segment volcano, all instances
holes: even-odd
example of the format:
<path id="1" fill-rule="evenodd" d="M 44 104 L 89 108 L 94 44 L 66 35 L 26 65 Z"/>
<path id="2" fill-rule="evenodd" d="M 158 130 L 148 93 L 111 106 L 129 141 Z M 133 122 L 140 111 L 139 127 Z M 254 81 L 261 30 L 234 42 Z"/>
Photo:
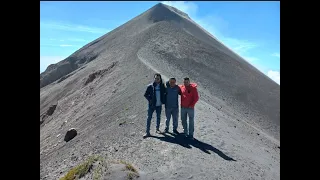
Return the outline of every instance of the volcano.
<path id="1" fill-rule="evenodd" d="M 129 162 L 138 169 L 139 179 L 280 179 L 280 118 L 280 86 L 243 59 L 192 20 L 187 14 L 175 8 L 160 3 L 134 18 L 81 48 L 65 59 L 49 66 L 40 76 L 40 179 L 57 179 L 63 177 L 72 168 L 92 155 L 97 155 L 110 159 Z M 153 118 L 151 126 L 152 138 L 142 139 L 145 132 L 147 109 L 147 101 L 143 96 L 148 84 L 152 82 L 154 73 L 160 73 L 165 81 L 174 76 L 181 85 L 184 77 L 190 77 L 191 82 L 197 83 L 200 99 L 195 108 L 195 141 L 186 141 L 177 136 L 168 134 L 155 134 L 155 119 Z M 72 128 L 77 129 L 77 135 L 67 143 L 63 140 L 65 133 Z M 92 179 L 96 171 L 91 171 L 83 178 Z M 160 129 L 164 129 L 165 116 L 163 110 Z M 101 177 L 108 178 L 108 173 L 101 172 Z M 178 130 L 182 133 L 182 127 L 180 119 Z"/>

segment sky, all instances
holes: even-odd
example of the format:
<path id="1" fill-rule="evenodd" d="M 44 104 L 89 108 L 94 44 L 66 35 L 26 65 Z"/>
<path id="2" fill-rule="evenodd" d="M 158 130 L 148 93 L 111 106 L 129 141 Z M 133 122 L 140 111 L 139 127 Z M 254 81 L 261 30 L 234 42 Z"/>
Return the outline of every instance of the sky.
<path id="1" fill-rule="evenodd" d="M 248 1 L 228 1 L 214 2 L 206 1 L 202 2 L 194 1 L 156 1 L 136 2 L 132 1 L 122 2 L 104 2 L 100 1 L 92 2 L 84 2 L 80 1 L 68 2 L 59 1 L 53 2 L 40 2 L 40 74 L 51 64 L 57 63 L 70 55 L 83 46 L 125 23 L 160 2 L 177 8 L 186 13 L 198 24 L 247 61 L 280 85 L 280 2 L 276 1 L 262 2 L 258 1 L 254 2 Z"/>

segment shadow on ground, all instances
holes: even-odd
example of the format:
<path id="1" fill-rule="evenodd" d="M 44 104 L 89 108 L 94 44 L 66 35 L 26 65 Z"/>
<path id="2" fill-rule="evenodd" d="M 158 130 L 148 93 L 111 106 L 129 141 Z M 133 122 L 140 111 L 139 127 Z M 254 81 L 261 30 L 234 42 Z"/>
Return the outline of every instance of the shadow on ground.
<path id="1" fill-rule="evenodd" d="M 192 146 L 199 149 L 204 152 L 208 154 L 212 154 L 209 152 L 211 151 L 217 154 L 222 158 L 228 161 L 237 161 L 232 158 L 228 156 L 221 151 L 211 145 L 200 141 L 196 139 L 191 139 L 187 138 L 182 134 L 176 135 L 178 134 L 170 133 L 160 133 L 164 136 L 163 137 L 159 136 L 150 136 L 151 138 L 155 138 L 160 140 L 163 141 L 175 144 L 177 144 L 189 149 L 193 147 Z"/>

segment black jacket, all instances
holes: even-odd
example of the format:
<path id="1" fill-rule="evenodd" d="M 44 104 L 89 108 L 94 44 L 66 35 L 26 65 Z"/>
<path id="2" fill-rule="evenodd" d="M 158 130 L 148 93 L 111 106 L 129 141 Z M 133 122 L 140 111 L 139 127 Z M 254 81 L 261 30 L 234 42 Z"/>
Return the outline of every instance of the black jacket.
<path id="1" fill-rule="evenodd" d="M 156 103 L 156 95 L 155 90 L 156 84 L 155 82 L 153 83 L 148 85 L 145 93 L 144 96 L 148 101 L 149 102 L 151 106 L 155 107 Z M 162 104 L 165 104 L 166 99 L 165 97 L 166 89 L 163 83 L 161 83 L 160 86 L 160 97 Z"/>

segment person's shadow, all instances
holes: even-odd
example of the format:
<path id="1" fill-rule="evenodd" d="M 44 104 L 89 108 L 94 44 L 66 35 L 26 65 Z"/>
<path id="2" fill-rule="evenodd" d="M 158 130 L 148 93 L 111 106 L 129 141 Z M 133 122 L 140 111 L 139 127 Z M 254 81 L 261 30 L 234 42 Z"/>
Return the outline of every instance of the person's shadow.
<path id="1" fill-rule="evenodd" d="M 232 158 L 228 156 L 216 148 L 211 145 L 200 141 L 195 139 L 191 140 L 191 139 L 185 137 L 184 134 L 179 134 L 179 135 L 172 133 L 167 133 L 171 135 L 172 136 L 170 136 L 165 133 L 160 133 L 164 136 L 163 137 L 155 136 L 150 136 L 150 137 L 158 139 L 162 141 L 168 142 L 170 143 L 177 144 L 189 149 L 192 148 L 191 146 L 195 147 L 208 154 L 212 154 L 209 152 L 211 151 L 217 154 L 224 159 L 228 161 L 237 161 Z"/>

